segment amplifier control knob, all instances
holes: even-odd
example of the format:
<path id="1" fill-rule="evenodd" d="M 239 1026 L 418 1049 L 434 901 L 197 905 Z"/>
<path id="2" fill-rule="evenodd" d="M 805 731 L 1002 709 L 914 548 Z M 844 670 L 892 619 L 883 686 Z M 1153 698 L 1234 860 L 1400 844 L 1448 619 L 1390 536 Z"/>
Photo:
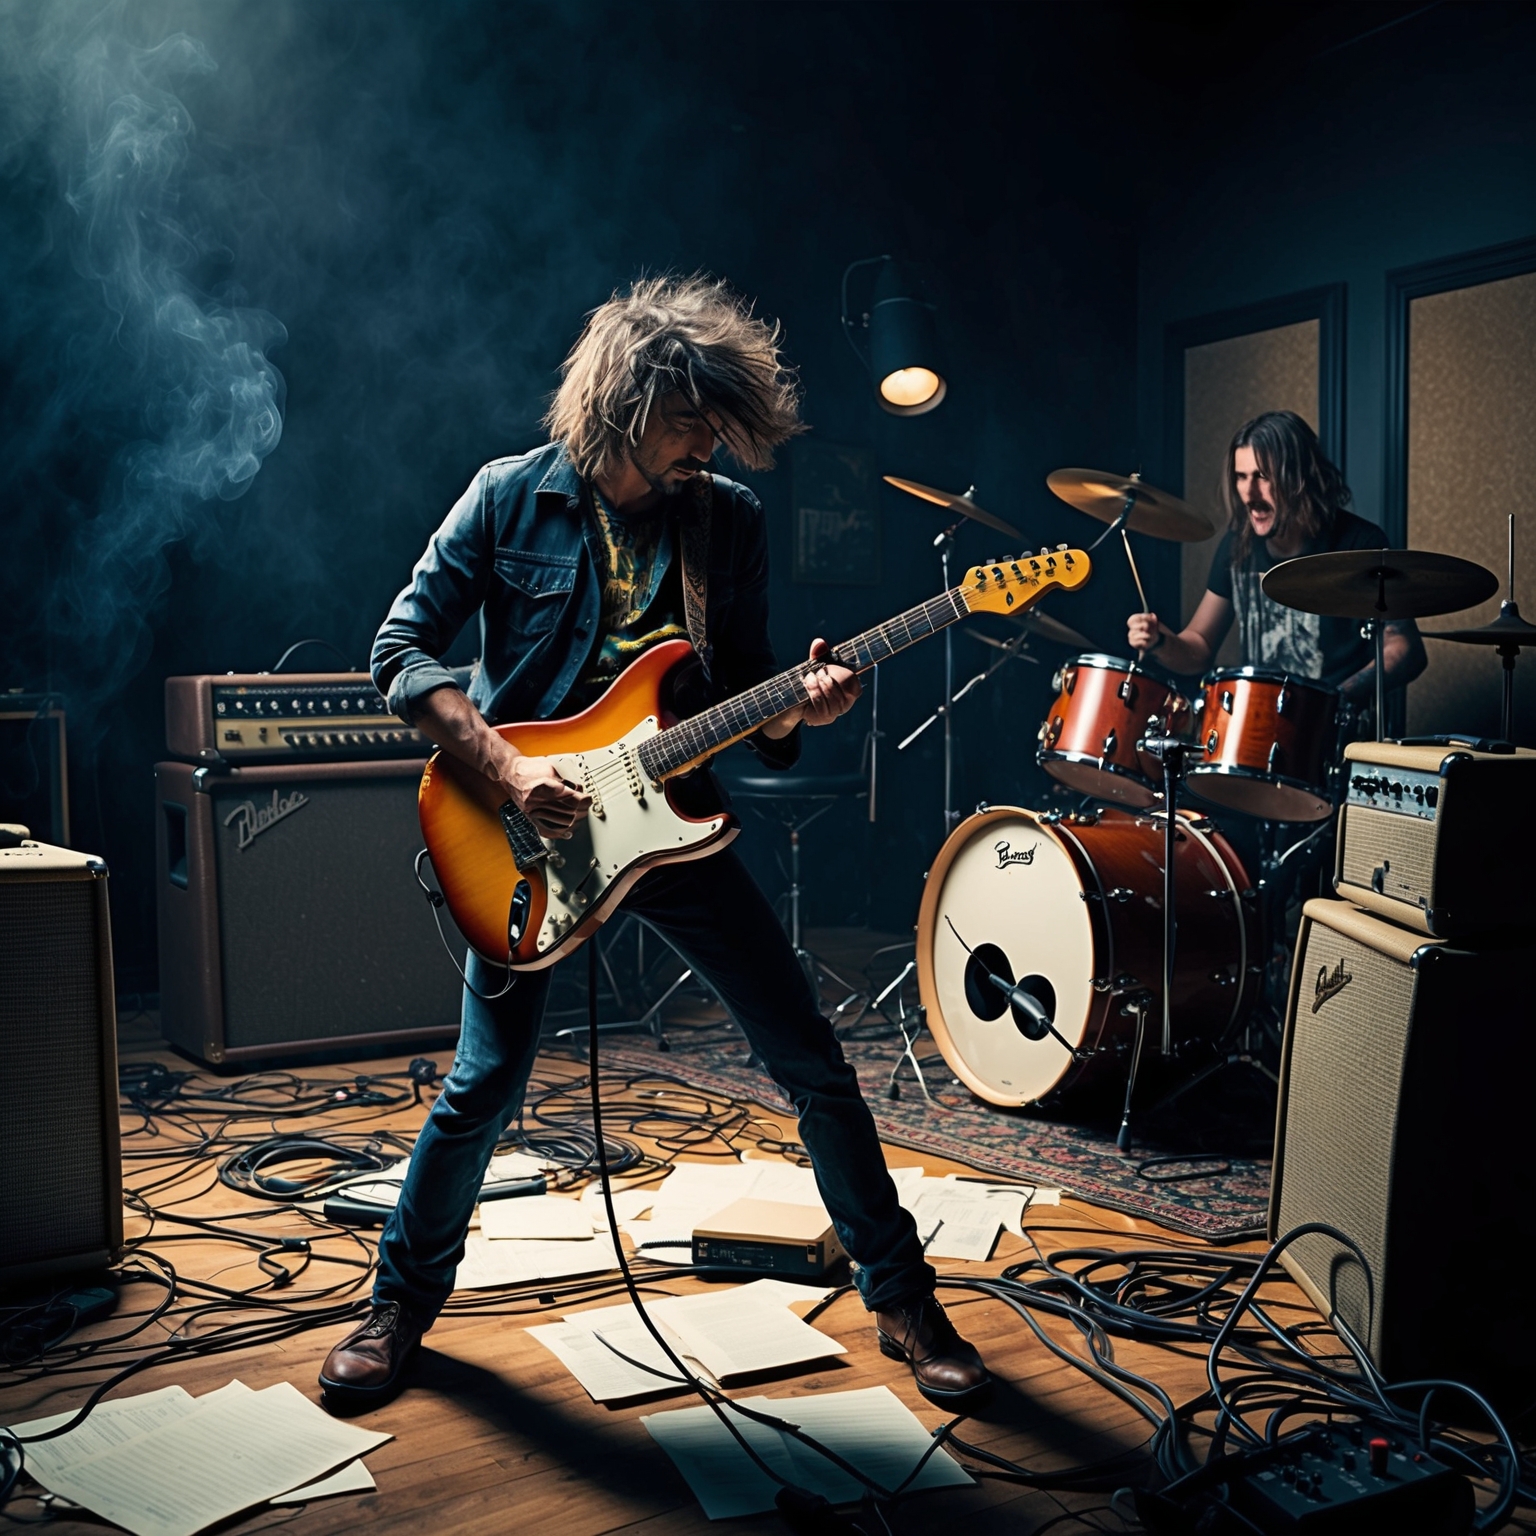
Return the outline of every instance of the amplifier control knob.
<path id="1" fill-rule="evenodd" d="M 1429 786 L 1425 792 L 1425 802 L 1430 808 L 1434 808 L 1438 801 L 1439 795 L 1437 786 Z"/>

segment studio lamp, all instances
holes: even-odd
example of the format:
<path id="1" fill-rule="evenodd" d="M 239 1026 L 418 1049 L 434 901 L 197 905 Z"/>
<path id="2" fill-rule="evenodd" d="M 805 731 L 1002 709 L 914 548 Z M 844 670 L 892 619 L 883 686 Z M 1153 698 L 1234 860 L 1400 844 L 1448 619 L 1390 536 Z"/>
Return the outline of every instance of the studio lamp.
<path id="1" fill-rule="evenodd" d="M 945 371 L 938 343 L 935 306 L 920 296 L 920 288 L 911 272 L 889 255 L 855 261 L 844 272 L 842 284 L 842 324 L 850 345 L 872 376 L 881 408 L 900 417 L 924 414 L 939 405 L 946 393 Z M 854 319 L 849 310 L 849 279 L 856 270 L 877 267 L 867 309 Z"/>

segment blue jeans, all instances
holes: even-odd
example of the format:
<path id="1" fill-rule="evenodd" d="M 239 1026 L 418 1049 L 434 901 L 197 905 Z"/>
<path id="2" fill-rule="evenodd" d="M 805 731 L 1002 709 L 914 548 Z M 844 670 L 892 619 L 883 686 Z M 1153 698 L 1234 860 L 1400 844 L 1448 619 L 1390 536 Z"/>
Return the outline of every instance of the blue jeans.
<path id="1" fill-rule="evenodd" d="M 775 1082 L 787 1093 L 799 1117 L 799 1135 L 812 1160 L 821 1196 L 846 1251 L 856 1261 L 856 1282 L 867 1309 L 882 1309 L 932 1290 L 934 1272 L 924 1259 L 913 1218 L 898 1202 L 869 1109 L 772 908 L 733 851 L 725 849 L 702 860 L 653 870 L 636 885 L 624 905 L 665 937 L 724 1002 Z M 521 973 L 508 995 L 490 1003 L 465 990 L 457 1058 L 415 1146 L 400 1199 L 381 1236 L 375 1300 L 396 1302 L 428 1327 L 449 1295 L 484 1172 L 503 1128 L 517 1115 L 535 1059 L 551 971 Z M 505 981 L 505 971 L 471 957 L 470 979 L 481 992 L 492 993 Z"/>

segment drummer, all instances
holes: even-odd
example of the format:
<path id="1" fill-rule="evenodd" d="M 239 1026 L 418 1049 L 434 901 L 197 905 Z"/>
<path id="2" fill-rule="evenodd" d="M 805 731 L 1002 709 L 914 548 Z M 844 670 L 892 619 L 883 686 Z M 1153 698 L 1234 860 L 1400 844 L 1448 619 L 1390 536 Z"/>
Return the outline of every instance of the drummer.
<path id="1" fill-rule="evenodd" d="M 1372 643 L 1362 636 L 1359 620 L 1315 615 L 1277 604 L 1263 593 L 1260 580 L 1273 565 L 1295 557 L 1323 552 L 1388 547 L 1382 528 L 1348 511 L 1351 493 L 1338 468 L 1325 458 L 1315 433 L 1302 417 L 1290 411 L 1271 411 L 1244 423 L 1231 442 L 1222 498 L 1229 526 L 1213 557 L 1206 590 L 1187 626 L 1175 632 L 1150 611 L 1129 616 L 1128 643 L 1175 673 L 1200 674 L 1209 669 L 1236 617 L 1243 665 L 1275 669 L 1338 688 L 1345 699 L 1358 706 L 1372 699 L 1375 683 Z M 1426 666 L 1426 652 L 1412 619 L 1387 623 L 1383 650 L 1386 689 L 1405 688 Z"/>

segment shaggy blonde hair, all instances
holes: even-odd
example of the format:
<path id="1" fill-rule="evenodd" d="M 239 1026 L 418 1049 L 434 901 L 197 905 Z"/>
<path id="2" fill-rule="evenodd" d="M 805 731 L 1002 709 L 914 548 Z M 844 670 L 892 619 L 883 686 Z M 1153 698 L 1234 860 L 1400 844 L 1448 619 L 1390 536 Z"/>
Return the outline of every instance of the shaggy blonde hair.
<path id="1" fill-rule="evenodd" d="M 696 275 L 643 278 L 590 313 L 582 332 L 562 367 L 563 380 L 543 421 L 553 440 L 563 442 L 575 470 L 585 478 L 617 469 L 636 447 L 652 412 L 667 395 L 680 393 L 695 410 L 720 416 L 724 446 L 742 466 L 759 470 L 772 467 L 772 450 L 800 431 L 798 379 L 779 354 L 780 326 L 753 317 L 749 304 L 721 280 Z"/>

